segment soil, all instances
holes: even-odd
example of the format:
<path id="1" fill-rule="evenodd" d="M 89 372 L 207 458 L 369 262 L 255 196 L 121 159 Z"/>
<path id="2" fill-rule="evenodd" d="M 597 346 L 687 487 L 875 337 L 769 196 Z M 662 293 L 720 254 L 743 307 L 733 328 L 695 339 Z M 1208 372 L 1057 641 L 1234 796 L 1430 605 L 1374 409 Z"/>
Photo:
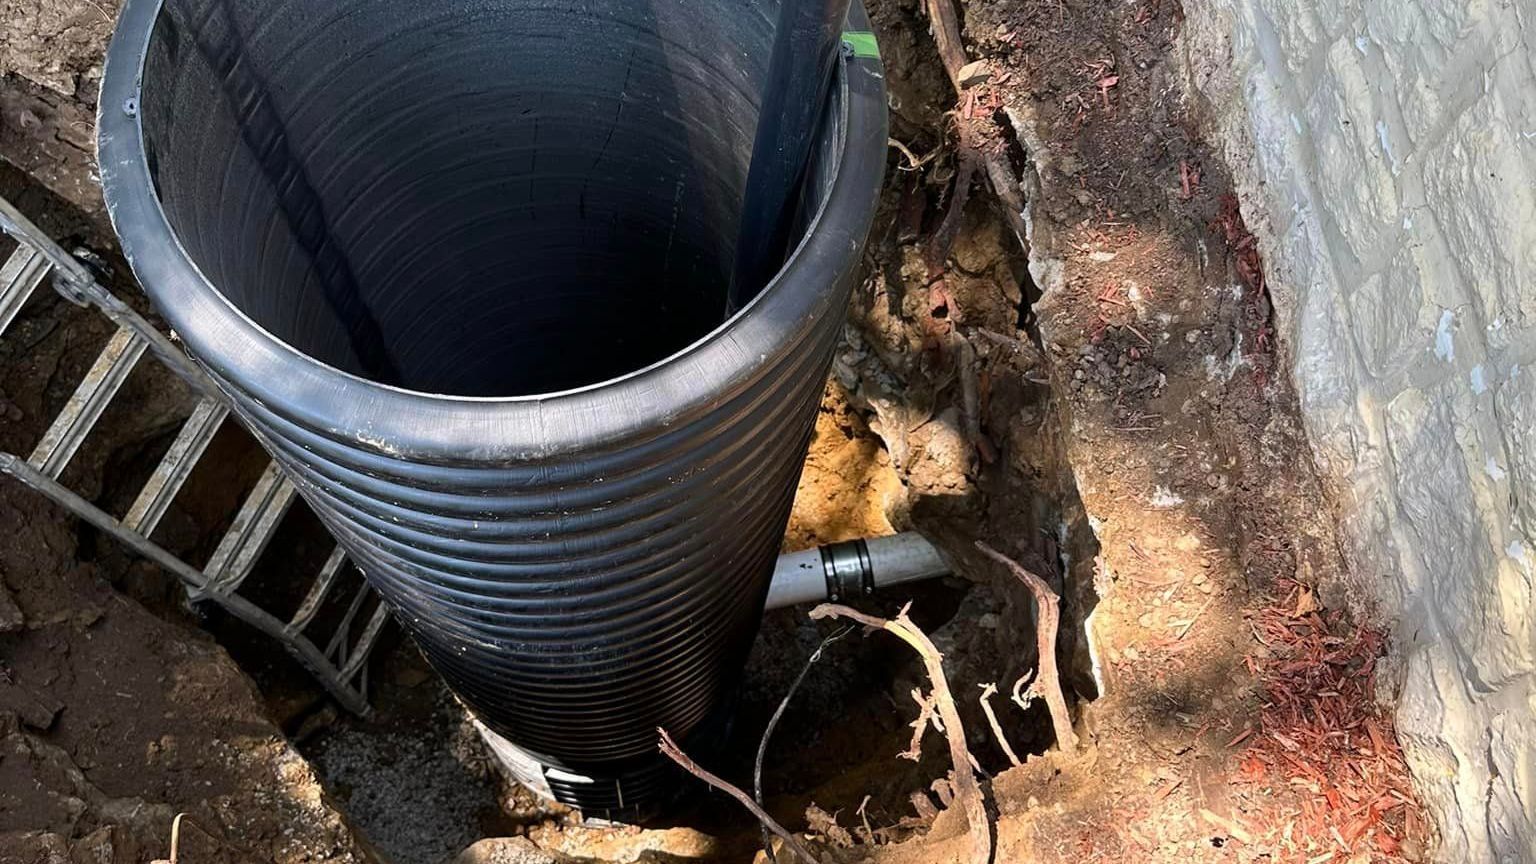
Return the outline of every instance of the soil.
<path id="1" fill-rule="evenodd" d="M 1277 364 L 1262 270 L 1221 164 L 1200 139 L 1199 118 L 1185 98 L 1175 44 L 1182 12 L 1172 0 L 1146 0 L 1113 6 L 1069 0 L 969 0 L 963 18 L 973 56 L 988 58 L 992 78 L 968 96 L 972 112 L 1003 129 L 992 140 L 1016 139 L 1030 210 L 1030 268 L 1043 293 L 1033 307 L 1067 462 L 1099 544 L 1091 627 L 1103 697 L 1080 708 L 1090 749 L 1074 759 L 1055 752 L 995 780 L 1000 860 L 1322 860 L 1416 860 L 1428 840 L 1386 713 L 1376 703 L 1372 675 L 1383 640 L 1321 601 L 1344 577 L 1328 501 L 1316 481 L 1286 371 Z M 941 860 L 941 845 L 893 851 L 888 860 Z"/>
<path id="2" fill-rule="evenodd" d="M 0 861 L 146 861 L 166 856 L 173 816 L 186 813 L 180 853 L 197 861 L 361 861 L 373 858 L 332 805 L 311 767 L 268 716 L 268 704 L 246 673 L 201 629 L 175 582 L 12 480 L 0 485 L 0 644 Z M 39 289 L 0 339 L 0 449 L 26 455 L 70 395 L 113 331 L 106 318 Z M 115 514 L 124 512 L 193 404 L 187 386 L 150 360 L 139 363 L 61 478 L 67 485 Z M 81 207 L 66 192 L 95 187 L 74 146 L 64 147 L 51 124 L 32 126 L 0 129 L 0 191 L 68 249 L 84 250 L 107 284 L 121 287 L 126 268 L 106 241 L 94 191 Z M 193 555 L 229 516 L 189 498 L 172 507 L 157 538 L 180 553 Z M 9 107 L 52 96 L 9 78 L 0 92 L 7 122 L 15 118 Z M 55 98 L 62 112 L 89 117 L 87 106 Z M 49 169 L 26 174 L 14 165 L 45 161 Z M 138 292 L 119 292 L 132 303 L 144 307 Z M 8 256 L 14 244 L 5 240 L 0 253 Z"/>
<path id="3" fill-rule="evenodd" d="M 136 566 L 124 558 L 96 560 L 88 533 L 63 511 L 9 479 L 0 486 L 0 644 L 0 861 L 145 861 L 166 855 L 173 816 L 187 813 L 180 853 L 196 861 L 364 861 L 370 858 L 328 802 L 309 765 L 268 718 L 262 696 L 221 647 L 182 616 L 158 616 L 112 587 Z M 28 304 L 1 343 L 0 448 L 27 453 L 110 334 L 102 318 L 43 291 Z M 134 373 L 115 405 L 73 461 L 63 479 L 92 499 L 135 472 L 123 468 L 143 460 L 139 453 L 173 428 L 188 406 L 185 388 L 167 374 Z M 87 217 L 8 170 L 0 173 L 0 192 L 27 209 L 56 237 L 78 237 L 90 231 Z"/>
<path id="4" fill-rule="evenodd" d="M 834 380 L 828 384 L 802 474 L 801 483 L 782 548 L 786 552 L 861 538 L 894 534 L 893 520 L 902 521 L 905 492 L 885 449 L 869 429 L 863 415 L 849 404 L 845 389 Z"/>
<path id="5" fill-rule="evenodd" d="M 1419 861 L 1431 841 L 1371 679 L 1384 640 L 1330 601 L 1342 571 L 1329 503 L 1315 479 L 1285 368 L 1277 363 L 1262 272 L 1219 159 L 1203 142 L 1177 50 L 1181 11 L 1174 0 L 968 0 L 957 4 L 969 58 L 986 60 L 987 77 L 956 98 L 934 46 L 926 9 L 944 0 L 878 0 L 869 4 L 884 56 L 893 112 L 890 177 L 784 543 L 786 550 L 901 530 L 920 530 L 943 549 L 957 575 L 876 597 L 866 611 L 892 617 L 904 608 L 936 644 L 995 818 L 996 861 Z M 174 583 L 8 481 L 0 485 L 0 618 L 0 788 L 29 790 L 0 800 L 0 860 L 143 861 L 163 856 L 170 815 L 186 809 L 200 828 L 183 838 L 186 860 L 380 860 L 492 862 L 762 861 L 758 826 L 724 795 L 704 794 L 665 825 L 598 827 L 503 780 L 415 649 L 391 635 L 371 667 L 375 715 L 366 721 L 341 713 L 272 645 L 222 618 L 189 615 Z M 888 634 L 850 634 L 829 645 L 787 707 L 764 767 L 766 809 L 835 861 L 932 862 L 969 860 L 965 818 L 952 801 L 946 748 L 931 728 L 912 761 L 914 691 L 929 689 L 917 656 Z M 4 7 L 14 26 L 0 47 L 0 92 L 0 190 L 57 236 L 112 256 L 89 170 L 89 121 L 109 2 L 34 0 Z M 25 452 L 109 334 L 93 316 L 48 296 L 33 302 L 0 344 L 0 446 Z M 119 513 L 189 407 L 184 388 L 153 374 L 129 382 L 132 410 L 105 422 L 67 480 Z M 732 746 L 716 771 L 746 785 L 761 731 L 812 653 L 837 628 L 794 608 L 768 614 L 745 674 Z M 974 550 L 979 538 L 1041 575 L 1063 599 L 1057 652 L 1083 749 L 1061 753 L 1039 702 L 1021 711 L 1006 695 L 1037 666 L 1033 604 L 1020 582 Z M 224 432 L 156 538 L 200 561 L 265 460 L 245 435 Z M 297 507 L 248 588 L 265 605 L 288 606 L 330 547 L 312 516 Z M 1023 181 L 1030 232 L 1026 249 L 969 158 L 999 152 Z M 1000 731 L 1024 764 L 1013 767 L 977 699 L 991 683 Z"/>
<path id="6" fill-rule="evenodd" d="M 6 23 L 0 30 L 0 73 L 14 75 L 87 105 L 94 104 L 99 87 L 103 50 L 117 16 L 120 0 L 4 0 L 0 5 L 0 20 Z"/>

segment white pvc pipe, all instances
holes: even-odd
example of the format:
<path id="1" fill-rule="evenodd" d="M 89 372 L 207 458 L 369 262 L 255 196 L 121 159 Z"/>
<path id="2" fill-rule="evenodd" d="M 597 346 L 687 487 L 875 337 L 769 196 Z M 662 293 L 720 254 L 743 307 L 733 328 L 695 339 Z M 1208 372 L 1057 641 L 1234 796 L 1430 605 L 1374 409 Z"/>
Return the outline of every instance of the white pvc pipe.
<path id="1" fill-rule="evenodd" d="M 772 609 L 803 603 L 828 601 L 843 602 L 854 598 L 845 594 L 868 594 L 872 589 L 945 575 L 951 570 L 932 544 L 915 531 L 810 549 L 779 556 L 765 608 Z M 856 549 L 861 542 L 864 550 Z"/>

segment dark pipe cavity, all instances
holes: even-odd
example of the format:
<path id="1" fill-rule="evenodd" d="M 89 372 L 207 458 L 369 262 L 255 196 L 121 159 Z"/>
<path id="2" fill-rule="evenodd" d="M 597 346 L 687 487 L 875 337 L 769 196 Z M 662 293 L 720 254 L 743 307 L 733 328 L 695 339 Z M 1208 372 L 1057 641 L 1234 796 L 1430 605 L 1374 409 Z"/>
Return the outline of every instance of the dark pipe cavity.
<path id="1" fill-rule="evenodd" d="M 777 4 L 758 0 L 126 0 L 102 81 L 99 151 L 105 198 L 128 260 L 160 312 L 359 566 L 452 689 L 507 748 L 502 756 L 537 787 L 600 818 L 635 818 L 686 786 L 655 752 L 658 725 L 702 757 L 719 737 L 761 610 L 885 166 L 885 101 L 878 60 L 866 55 L 841 61 L 804 177 L 797 242 L 774 280 L 729 321 L 720 324 Z M 857 4 L 849 21 L 868 30 Z"/>
<path id="2" fill-rule="evenodd" d="M 168 0 L 150 46 L 145 82 L 144 132 L 164 210 L 193 260 L 232 303 L 273 335 L 314 358 L 383 383 L 447 395 L 504 396 L 552 392 L 599 382 L 660 361 L 719 325 L 756 109 L 752 65 L 739 65 L 739 46 L 763 27 L 761 12 L 703 3 L 341 3 Z"/>

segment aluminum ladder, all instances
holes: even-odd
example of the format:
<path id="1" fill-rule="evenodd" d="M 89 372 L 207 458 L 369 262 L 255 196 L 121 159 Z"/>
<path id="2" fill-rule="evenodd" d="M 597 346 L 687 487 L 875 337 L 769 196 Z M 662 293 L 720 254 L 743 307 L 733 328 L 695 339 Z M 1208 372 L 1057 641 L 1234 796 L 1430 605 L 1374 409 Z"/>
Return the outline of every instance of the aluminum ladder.
<path id="1" fill-rule="evenodd" d="M 322 648 L 307 633 L 349 564 L 341 547 L 333 549 L 292 617 L 284 620 L 238 594 L 297 495 L 295 488 L 275 463 L 270 461 L 207 563 L 198 569 L 149 538 L 231 410 L 227 401 L 207 377 L 170 338 L 97 282 L 87 267 L 63 250 L 4 198 L 0 198 L 0 228 L 19 244 L 0 269 L 0 338 L 41 283 L 52 274 L 54 289 L 72 303 L 97 310 L 116 325 L 116 331 L 28 457 L 0 451 L 0 473 L 10 475 L 183 580 L 192 601 L 210 601 L 277 641 L 345 707 L 356 713 L 367 714 L 367 661 L 390 616 L 377 600 L 365 622 L 359 619 L 373 592 L 363 580 Z M 146 352 L 188 382 L 201 398 L 127 513 L 120 520 L 64 486 L 59 478 Z"/>

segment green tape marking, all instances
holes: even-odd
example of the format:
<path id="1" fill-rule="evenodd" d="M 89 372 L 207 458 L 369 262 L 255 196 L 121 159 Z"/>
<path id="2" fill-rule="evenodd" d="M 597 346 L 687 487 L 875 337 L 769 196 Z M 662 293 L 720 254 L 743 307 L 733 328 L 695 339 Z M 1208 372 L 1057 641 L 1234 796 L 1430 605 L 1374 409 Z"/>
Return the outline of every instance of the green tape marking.
<path id="1" fill-rule="evenodd" d="M 875 35 L 871 32 L 865 31 L 845 31 L 842 35 L 843 42 L 851 48 L 855 57 L 878 59 L 881 55 Z"/>

